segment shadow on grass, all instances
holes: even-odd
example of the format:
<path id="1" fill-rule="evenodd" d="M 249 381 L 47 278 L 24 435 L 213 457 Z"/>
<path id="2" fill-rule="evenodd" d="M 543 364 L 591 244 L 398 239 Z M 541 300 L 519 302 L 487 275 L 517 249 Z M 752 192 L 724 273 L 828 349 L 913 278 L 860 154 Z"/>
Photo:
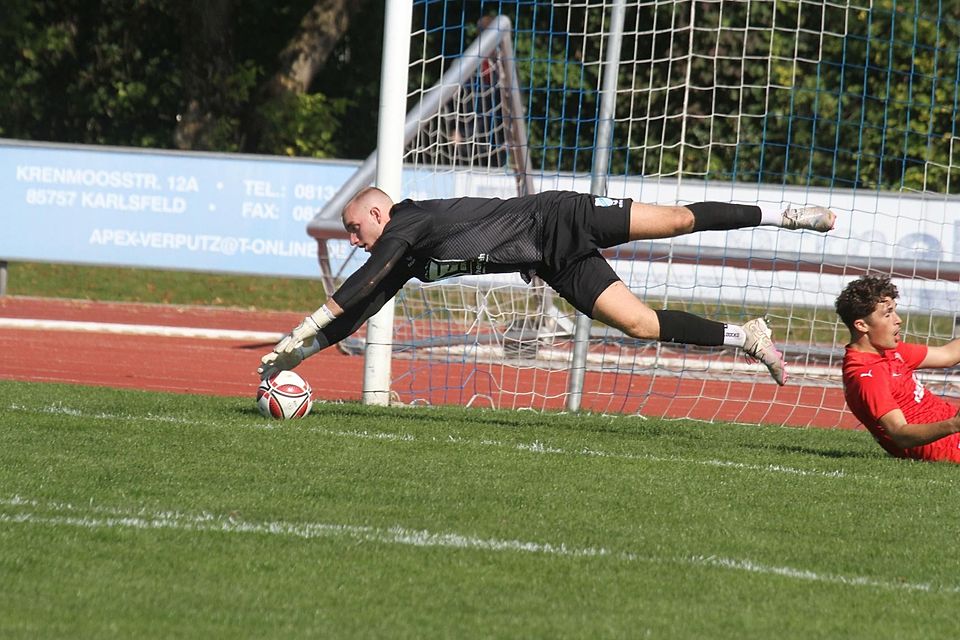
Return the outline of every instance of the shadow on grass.
<path id="1" fill-rule="evenodd" d="M 660 433 L 664 428 L 657 422 L 647 423 L 629 416 L 572 415 L 552 412 L 524 411 L 514 411 L 503 409 L 469 408 L 451 405 L 391 407 L 380 407 L 366 406 L 356 402 L 328 403 L 316 402 L 311 412 L 311 416 L 325 416 L 331 418 L 350 418 L 368 420 L 414 421 L 421 424 L 436 424 L 447 425 L 454 421 L 461 421 L 476 425 L 510 430 L 544 428 L 553 430 L 613 433 L 635 435 L 649 431 Z"/>
<path id="2" fill-rule="evenodd" d="M 772 446 L 748 445 L 748 448 L 755 449 L 771 450 L 787 454 L 798 454 L 833 459 L 874 459 L 879 457 L 883 457 L 882 452 L 864 451 L 855 451 L 832 449 L 823 449 L 794 445 L 774 445 Z"/>
<path id="3" fill-rule="evenodd" d="M 239 414 L 243 417 L 262 417 L 262 415 L 254 402 L 248 406 L 239 407 L 233 410 Z"/>

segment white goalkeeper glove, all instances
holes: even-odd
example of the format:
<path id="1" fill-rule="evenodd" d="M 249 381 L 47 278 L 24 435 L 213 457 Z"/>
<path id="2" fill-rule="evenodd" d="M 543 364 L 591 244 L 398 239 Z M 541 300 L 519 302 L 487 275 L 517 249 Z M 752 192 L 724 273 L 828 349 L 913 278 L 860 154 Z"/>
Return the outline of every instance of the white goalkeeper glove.
<path id="1" fill-rule="evenodd" d="M 319 341 L 314 337 L 308 343 L 289 352 L 280 353 L 273 351 L 265 355 L 261 359 L 261 366 L 256 370 L 262 380 L 269 378 L 284 370 L 290 370 L 296 367 L 306 358 L 311 356 L 320 351 Z"/>
<path id="2" fill-rule="evenodd" d="M 303 321 L 278 343 L 274 348 L 274 352 L 278 354 L 290 354 L 316 336 L 319 331 L 335 318 L 328 308 L 324 305 L 312 314 L 305 317 Z"/>

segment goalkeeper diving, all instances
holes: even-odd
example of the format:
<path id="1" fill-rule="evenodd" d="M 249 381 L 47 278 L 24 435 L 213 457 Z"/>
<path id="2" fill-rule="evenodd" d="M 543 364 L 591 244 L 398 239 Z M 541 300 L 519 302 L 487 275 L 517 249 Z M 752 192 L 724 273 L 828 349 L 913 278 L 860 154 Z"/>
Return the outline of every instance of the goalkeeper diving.
<path id="1" fill-rule="evenodd" d="M 766 225 L 798 230 L 829 231 L 835 226 L 836 214 L 825 207 L 813 206 L 766 212 L 758 206 L 706 201 L 683 206 L 655 205 L 565 191 L 555 191 L 506 199 L 467 197 L 394 203 L 384 191 L 372 186 L 357 193 L 342 210 L 342 221 L 352 246 L 364 248 L 370 256 L 319 309 L 309 315 L 262 358 L 258 372 L 263 379 L 297 366 L 302 360 L 351 335 L 412 279 L 431 282 L 454 276 L 517 272 L 528 282 L 537 275 L 579 311 L 634 338 L 703 346 L 733 346 L 765 365 L 773 379 L 782 386 L 787 378 L 783 356 L 773 343 L 770 329 L 763 318 L 752 319 L 742 325 L 724 323 L 677 310 L 653 310 L 629 290 L 599 251 L 631 241 L 667 238 L 706 230 L 732 230 Z"/>

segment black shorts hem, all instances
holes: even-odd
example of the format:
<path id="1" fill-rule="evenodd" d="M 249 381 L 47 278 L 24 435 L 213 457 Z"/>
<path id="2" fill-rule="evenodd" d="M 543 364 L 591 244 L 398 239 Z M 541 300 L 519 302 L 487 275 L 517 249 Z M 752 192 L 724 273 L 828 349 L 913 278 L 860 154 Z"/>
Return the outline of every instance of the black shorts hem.
<path id="1" fill-rule="evenodd" d="M 578 311 L 592 318 L 595 304 L 600 295 L 612 284 L 621 280 L 610 265 L 596 249 L 589 254 L 569 262 L 560 270 L 553 270 L 546 268 L 538 269 L 538 275 L 562 297 L 573 305 Z"/>

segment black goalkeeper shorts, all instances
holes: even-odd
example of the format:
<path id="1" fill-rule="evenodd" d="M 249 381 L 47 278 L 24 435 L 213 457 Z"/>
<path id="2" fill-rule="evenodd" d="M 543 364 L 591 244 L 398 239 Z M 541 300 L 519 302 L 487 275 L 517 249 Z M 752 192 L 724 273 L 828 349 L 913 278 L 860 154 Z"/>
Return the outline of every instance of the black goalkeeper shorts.
<path id="1" fill-rule="evenodd" d="M 598 297 L 612 284 L 621 280 L 597 249 L 591 253 L 571 262 L 559 271 L 544 271 L 538 273 L 559 295 L 569 302 L 579 311 L 592 318 L 594 306 Z"/>
<path id="2" fill-rule="evenodd" d="M 569 192 L 559 192 L 549 195 L 554 198 L 553 205 L 546 213 L 544 223 L 543 260 L 536 273 L 565 299 L 581 312 L 592 317 L 593 307 L 598 297 L 611 284 L 620 280 L 607 261 L 601 256 L 599 249 L 615 246 L 629 241 L 629 218 L 632 201 L 628 199 L 615 199 Z"/>

